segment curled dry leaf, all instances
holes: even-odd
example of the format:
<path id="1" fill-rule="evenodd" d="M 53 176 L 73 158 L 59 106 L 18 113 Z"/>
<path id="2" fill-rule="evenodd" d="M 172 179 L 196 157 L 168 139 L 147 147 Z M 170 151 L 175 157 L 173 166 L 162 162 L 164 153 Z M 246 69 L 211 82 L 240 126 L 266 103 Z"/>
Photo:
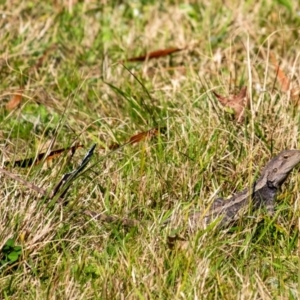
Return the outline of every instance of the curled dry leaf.
<path id="1" fill-rule="evenodd" d="M 148 131 L 139 133 L 133 136 L 129 139 L 127 143 L 129 144 L 133 144 L 138 143 L 143 140 L 148 139 L 150 139 L 156 136 L 161 132 L 165 131 L 166 128 L 153 128 Z"/>
<path id="2" fill-rule="evenodd" d="M 213 91 L 213 93 L 220 103 L 225 107 L 232 109 L 234 113 L 235 120 L 239 123 L 243 122 L 246 108 L 250 107 L 249 106 L 249 99 L 247 93 L 247 86 L 243 87 L 242 87 L 239 93 L 235 95 L 230 95 L 227 97 L 222 96 Z"/>
<path id="3" fill-rule="evenodd" d="M 280 67 L 277 61 L 275 56 L 271 53 L 270 56 L 270 58 L 274 67 L 275 67 L 277 71 L 276 74 L 276 80 L 277 78 L 282 92 L 290 93 L 291 101 L 292 99 L 293 104 L 298 105 L 300 104 L 300 91 L 299 87 L 298 89 L 292 86 L 292 84 L 288 77 L 285 73 Z"/>
<path id="4" fill-rule="evenodd" d="M 10 111 L 14 109 L 19 106 L 21 102 L 23 97 L 22 92 L 23 94 L 23 90 L 19 90 L 17 93 L 13 94 L 11 98 L 7 104 L 6 103 L 6 108 L 9 112 Z"/>
<path id="5" fill-rule="evenodd" d="M 130 58 L 124 61 L 130 62 L 134 62 L 145 61 L 149 59 L 158 58 L 166 56 L 171 54 L 177 52 L 184 50 L 186 48 L 177 48 L 173 47 L 169 48 L 160 50 L 157 50 L 141 56 L 135 57 Z"/>
<path id="6" fill-rule="evenodd" d="M 123 144 L 114 143 L 109 146 L 109 150 L 115 150 L 124 146 L 128 144 L 135 144 L 140 142 L 143 140 L 151 139 L 161 133 L 165 132 L 166 128 L 164 127 L 160 128 L 153 128 L 147 131 L 138 133 L 138 134 L 131 136 L 128 141 Z"/>

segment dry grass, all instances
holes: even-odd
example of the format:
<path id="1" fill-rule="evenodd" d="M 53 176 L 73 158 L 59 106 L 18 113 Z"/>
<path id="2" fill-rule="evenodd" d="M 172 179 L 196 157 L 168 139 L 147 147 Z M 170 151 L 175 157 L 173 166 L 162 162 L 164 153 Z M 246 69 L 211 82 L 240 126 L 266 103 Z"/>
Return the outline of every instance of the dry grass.
<path id="1" fill-rule="evenodd" d="M 63 174 L 75 168 L 93 143 L 99 144 L 89 169 L 74 182 L 67 196 L 67 205 L 56 204 L 8 177 L 0 173 L 1 198 L 0 243 L 0 285 L 2 299 L 297 299 L 299 295 L 299 251 L 298 230 L 300 183 L 294 171 L 278 198 L 276 216 L 271 220 L 262 214 L 246 220 L 229 232 L 218 232 L 212 227 L 189 236 L 185 232 L 188 212 L 201 208 L 217 195 L 225 197 L 245 187 L 258 173 L 271 156 L 282 150 L 299 148 L 299 110 L 288 91 L 284 91 L 276 80 L 277 71 L 271 59 L 273 54 L 293 86 L 299 86 L 300 65 L 299 60 L 300 6 L 294 1 L 271 1 L 236 4 L 207 2 L 202 4 L 172 3 L 159 4 L 152 1 L 125 3 L 81 1 L 51 1 L 38 3 L 22 1 L 8 1 L 1 7 L 0 36 L 3 51 L 0 57 L 1 69 L 0 120 L 1 162 L 31 157 L 46 149 L 68 147 L 77 142 L 84 145 L 86 149 L 78 149 L 70 161 L 67 153 L 51 162 L 23 169 L 9 167 L 9 171 L 50 192 Z M 244 122 L 238 124 L 213 95 L 212 91 L 224 96 L 239 91 L 242 86 L 248 86 L 250 105 Z M 134 145 L 129 145 L 111 153 L 100 148 L 127 141 L 132 135 L 156 127 L 167 127 L 166 133 Z M 138 220 L 137 228 L 124 228 L 117 223 L 105 224 L 83 214 L 85 210 Z M 152 51 L 170 47 L 187 48 L 170 56 L 141 63 L 119 62 Z M 9 238 L 22 249 L 18 260 L 12 264 L 2 252 Z M 177 234 L 189 240 L 188 247 L 169 249 L 167 239 Z M 9 110 L 7 105 L 14 95 L 22 93 L 19 107 Z"/>

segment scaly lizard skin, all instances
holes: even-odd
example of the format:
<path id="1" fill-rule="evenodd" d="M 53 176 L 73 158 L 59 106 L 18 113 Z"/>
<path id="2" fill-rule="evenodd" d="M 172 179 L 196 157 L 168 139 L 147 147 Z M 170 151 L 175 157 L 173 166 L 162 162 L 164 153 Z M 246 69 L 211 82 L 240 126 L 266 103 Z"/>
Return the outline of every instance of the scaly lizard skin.
<path id="1" fill-rule="evenodd" d="M 220 198 L 215 199 L 208 211 L 208 213 L 201 213 L 199 212 L 191 214 L 189 221 L 190 228 L 193 230 L 197 228 L 203 228 L 216 219 L 220 217 L 219 225 L 225 226 L 238 220 L 247 212 L 249 212 L 249 207 L 253 210 L 265 207 L 267 211 L 271 216 L 274 212 L 274 205 L 277 192 L 295 166 L 300 162 L 300 150 L 285 150 L 270 160 L 261 173 L 261 175 L 257 181 L 253 184 L 251 189 L 247 188 L 233 196 L 227 200 Z"/>

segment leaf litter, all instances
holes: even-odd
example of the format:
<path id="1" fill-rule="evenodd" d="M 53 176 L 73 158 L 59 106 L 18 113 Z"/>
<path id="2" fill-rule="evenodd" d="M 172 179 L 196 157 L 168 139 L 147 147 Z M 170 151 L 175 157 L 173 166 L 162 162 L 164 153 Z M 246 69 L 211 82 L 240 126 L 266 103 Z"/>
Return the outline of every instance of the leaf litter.
<path id="1" fill-rule="evenodd" d="M 235 121 L 238 123 L 242 123 L 244 121 L 246 108 L 247 109 L 249 106 L 249 98 L 247 94 L 247 86 L 243 86 L 245 87 L 242 87 L 239 93 L 227 96 L 222 96 L 213 91 L 213 93 L 219 102 L 226 108 L 228 108 L 233 111 Z"/>

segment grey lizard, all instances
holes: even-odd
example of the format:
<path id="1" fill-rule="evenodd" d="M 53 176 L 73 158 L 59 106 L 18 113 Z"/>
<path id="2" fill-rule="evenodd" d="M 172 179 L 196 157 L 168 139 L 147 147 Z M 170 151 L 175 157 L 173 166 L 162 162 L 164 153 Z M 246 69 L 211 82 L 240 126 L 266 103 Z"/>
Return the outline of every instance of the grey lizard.
<path id="1" fill-rule="evenodd" d="M 215 199 L 207 213 L 196 212 L 191 214 L 189 220 L 190 229 L 197 229 L 207 225 L 217 218 L 220 218 L 219 225 L 223 226 L 236 221 L 242 217 L 249 210 L 249 206 L 253 209 L 257 209 L 261 207 L 265 207 L 267 211 L 271 216 L 274 212 L 274 203 L 277 192 L 295 166 L 300 162 L 300 150 L 284 150 L 268 162 L 257 181 L 255 181 L 251 188 L 247 188 L 231 197 L 230 199 L 226 200 L 219 198 Z"/>

